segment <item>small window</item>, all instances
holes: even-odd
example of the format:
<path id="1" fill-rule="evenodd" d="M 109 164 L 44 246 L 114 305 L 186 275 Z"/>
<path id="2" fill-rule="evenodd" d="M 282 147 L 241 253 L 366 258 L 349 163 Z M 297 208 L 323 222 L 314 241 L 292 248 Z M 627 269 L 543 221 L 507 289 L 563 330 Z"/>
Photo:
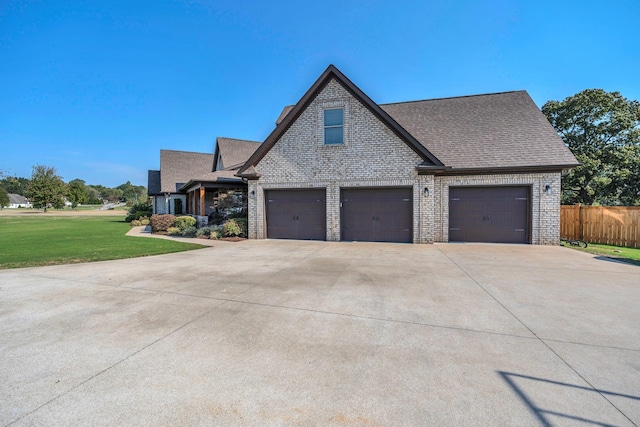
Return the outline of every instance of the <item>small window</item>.
<path id="1" fill-rule="evenodd" d="M 324 144 L 327 145 L 343 144 L 343 108 L 338 108 L 336 109 L 330 109 L 324 110 Z"/>

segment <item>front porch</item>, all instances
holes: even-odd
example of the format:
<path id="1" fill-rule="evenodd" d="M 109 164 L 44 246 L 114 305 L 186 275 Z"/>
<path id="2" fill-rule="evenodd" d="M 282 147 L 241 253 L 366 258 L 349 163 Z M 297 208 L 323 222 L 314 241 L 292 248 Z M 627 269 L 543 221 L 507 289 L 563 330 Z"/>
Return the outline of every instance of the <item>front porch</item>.
<path id="1" fill-rule="evenodd" d="M 197 218 L 199 225 L 204 218 L 208 218 L 206 223 L 220 223 L 231 214 L 237 214 L 241 211 L 246 212 L 247 206 L 247 187 L 240 186 L 236 183 L 232 184 L 212 183 L 200 183 L 192 187 L 186 192 L 186 214 L 191 215 Z"/>

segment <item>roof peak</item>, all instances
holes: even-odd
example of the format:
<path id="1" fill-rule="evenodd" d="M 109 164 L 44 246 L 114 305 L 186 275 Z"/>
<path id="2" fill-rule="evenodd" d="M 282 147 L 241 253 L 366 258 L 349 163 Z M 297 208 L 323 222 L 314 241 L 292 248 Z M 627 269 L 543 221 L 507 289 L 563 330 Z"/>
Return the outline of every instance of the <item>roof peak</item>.
<path id="1" fill-rule="evenodd" d="M 258 148 L 241 168 L 238 175 L 242 176 L 249 167 L 254 166 L 259 162 L 309 105 L 322 90 L 334 79 L 347 91 L 403 141 L 424 160 L 427 160 L 436 165 L 442 165 L 442 162 L 431 153 L 403 128 L 385 111 L 331 63 L 285 116 L 265 140 L 263 144 Z"/>

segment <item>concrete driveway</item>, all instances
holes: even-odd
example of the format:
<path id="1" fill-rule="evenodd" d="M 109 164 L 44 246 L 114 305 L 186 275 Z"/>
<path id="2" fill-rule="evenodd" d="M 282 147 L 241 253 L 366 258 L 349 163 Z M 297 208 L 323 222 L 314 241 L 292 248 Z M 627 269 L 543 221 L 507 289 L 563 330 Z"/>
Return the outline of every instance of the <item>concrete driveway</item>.
<path id="1" fill-rule="evenodd" d="M 640 268 L 558 247 L 464 244 L 417 245 L 275 241 L 247 241 L 238 243 L 221 242 L 200 251 L 118 261 L 0 271 L 0 425 L 383 425 L 640 425 Z"/>

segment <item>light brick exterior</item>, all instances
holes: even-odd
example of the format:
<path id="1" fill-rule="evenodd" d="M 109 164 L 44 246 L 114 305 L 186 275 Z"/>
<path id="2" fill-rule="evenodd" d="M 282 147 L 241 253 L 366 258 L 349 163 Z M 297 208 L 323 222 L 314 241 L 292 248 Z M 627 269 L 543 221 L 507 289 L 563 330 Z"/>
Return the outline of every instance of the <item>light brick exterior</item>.
<path id="1" fill-rule="evenodd" d="M 418 175 L 414 168 L 423 161 L 415 152 L 336 81 L 332 79 L 255 167 L 262 176 L 257 180 L 249 180 L 249 238 L 262 239 L 266 237 L 264 191 L 269 189 L 326 188 L 327 241 L 340 241 L 340 189 L 363 187 L 413 187 L 413 241 L 417 244 L 448 241 L 448 188 L 452 185 L 487 185 L 520 184 L 532 186 L 533 209 L 532 244 L 553 244 L 559 241 L 559 174 L 448 176 Z M 325 146 L 323 142 L 323 109 L 344 107 L 344 144 Z M 539 194 L 547 183 L 556 191 L 550 196 Z M 425 188 L 429 188 L 429 195 L 425 196 Z"/>
<path id="2" fill-rule="evenodd" d="M 435 176 L 434 196 L 436 208 L 434 214 L 433 221 L 435 225 L 434 236 L 434 242 L 447 242 L 449 238 L 448 234 L 449 228 L 449 186 L 483 186 L 514 185 L 531 186 L 531 244 L 550 245 L 559 244 L 560 214 L 560 187 L 561 173 L 533 173 L 531 174 L 507 174 L 485 175 L 451 176 Z M 546 185 L 550 185 L 552 190 L 550 196 L 544 192 Z"/>

